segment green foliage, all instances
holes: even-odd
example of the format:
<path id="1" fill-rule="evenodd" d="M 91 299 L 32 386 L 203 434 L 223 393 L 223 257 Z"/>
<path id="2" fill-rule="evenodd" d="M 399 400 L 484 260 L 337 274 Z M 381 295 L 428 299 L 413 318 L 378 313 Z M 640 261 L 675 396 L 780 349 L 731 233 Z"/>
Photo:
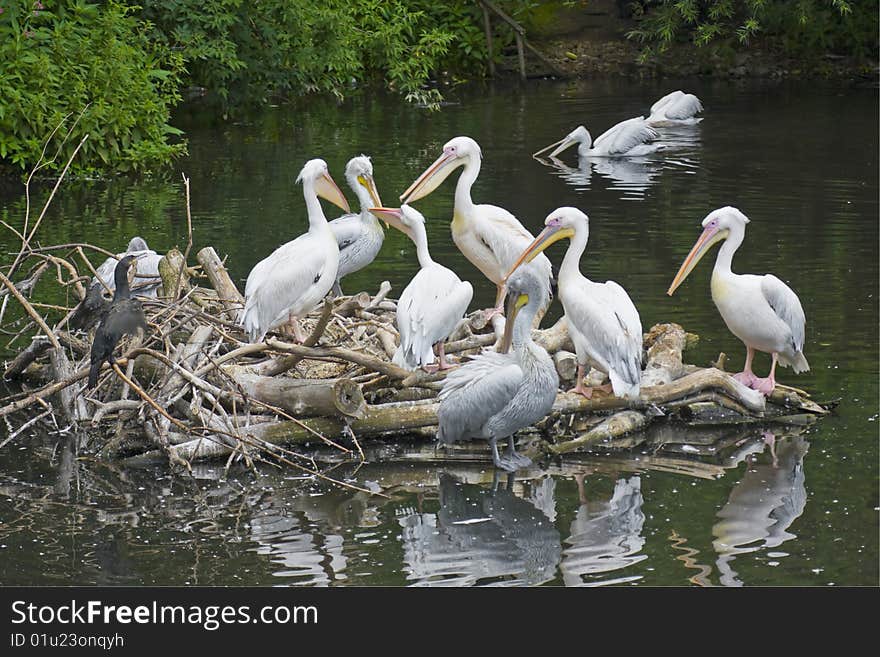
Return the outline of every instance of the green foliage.
<path id="1" fill-rule="evenodd" d="M 59 151 L 54 163 L 47 168 L 56 170 L 63 166 L 83 136 L 89 134 L 73 165 L 75 170 L 92 171 L 111 167 L 118 170 L 149 170 L 186 151 L 183 144 L 170 141 L 181 132 L 168 124 L 170 108 L 178 101 L 183 58 L 148 40 L 146 26 L 134 16 L 131 8 L 114 1 L 99 5 L 80 0 L 2 0 L 0 18 L 0 166 L 20 170 L 36 165 L 47 136 L 69 116 L 46 151 L 49 156 Z M 78 115 L 82 114 L 66 141 L 61 142 Z"/>
<path id="2" fill-rule="evenodd" d="M 635 0 L 631 5 L 634 15 L 643 19 L 638 27 L 626 35 L 646 45 L 641 57 L 645 61 L 658 52 L 663 52 L 674 42 L 688 38 L 696 45 L 720 44 L 729 48 L 747 46 L 758 34 L 770 37 L 789 54 L 801 56 L 819 56 L 828 52 L 865 57 L 876 57 L 878 21 L 877 0 Z"/>
<path id="3" fill-rule="evenodd" d="M 351 84 L 377 77 L 412 101 L 432 105 L 441 97 L 436 88 L 429 88 L 430 79 L 442 70 L 468 75 L 483 75 L 488 64 L 480 7 L 471 0 L 456 0 L 438 3 L 431 0 L 325 0 L 319 4 L 311 0 L 264 0 L 258 4 L 241 0 L 222 0 L 209 4 L 198 0 L 143 0 L 142 15 L 155 26 L 153 38 L 182 53 L 187 63 L 190 84 L 205 89 L 219 100 L 224 115 L 243 106 L 265 103 L 272 98 L 318 92 L 342 95 Z M 496 19 L 493 57 L 514 39 L 511 29 Z M 533 5 L 525 0 L 509 0 L 498 3 L 517 19 Z"/>

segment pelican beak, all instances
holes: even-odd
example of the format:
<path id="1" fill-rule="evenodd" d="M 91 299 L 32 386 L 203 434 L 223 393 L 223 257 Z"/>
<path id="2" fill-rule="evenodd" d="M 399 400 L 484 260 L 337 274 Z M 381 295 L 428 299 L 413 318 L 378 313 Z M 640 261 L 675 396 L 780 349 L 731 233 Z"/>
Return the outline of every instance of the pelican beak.
<path id="1" fill-rule="evenodd" d="M 499 353 L 508 353 L 512 345 L 513 331 L 516 317 L 520 310 L 528 303 L 529 299 L 528 295 L 523 293 L 512 293 L 508 295 L 505 313 L 506 320 L 504 332 L 498 349 Z"/>
<path id="2" fill-rule="evenodd" d="M 382 207 L 383 205 L 376 187 L 372 176 L 359 175 L 357 178 L 358 181 L 368 192 L 375 207 Z"/>
<path id="3" fill-rule="evenodd" d="M 430 194 L 458 167 L 464 165 L 464 159 L 458 159 L 454 153 L 444 152 L 433 164 L 428 167 L 400 197 L 402 203 L 409 204 Z"/>
<path id="4" fill-rule="evenodd" d="M 505 283 L 509 278 L 523 263 L 530 262 L 539 254 L 558 240 L 573 237 L 574 231 L 572 228 L 559 225 L 548 225 L 535 239 L 529 247 L 527 247 L 504 278 Z"/>
<path id="5" fill-rule="evenodd" d="M 329 173 L 325 172 L 315 181 L 315 191 L 318 196 L 332 203 L 346 212 L 350 212 L 350 207 L 345 197 Z"/>
<path id="6" fill-rule="evenodd" d="M 728 236 L 728 230 L 724 230 L 720 229 L 716 226 L 707 226 L 702 233 L 681 266 L 667 292 L 670 297 L 681 284 L 709 249 L 715 244 Z"/>
<path id="7" fill-rule="evenodd" d="M 554 157 L 577 142 L 568 136 L 543 148 L 533 154 L 533 157 L 537 157 L 540 154 L 552 148 L 556 147 L 547 157 L 551 158 Z"/>
<path id="8" fill-rule="evenodd" d="M 402 212 L 400 208 L 373 207 L 369 211 L 377 217 L 382 220 L 388 225 L 392 226 L 408 236 L 411 236 L 408 227 L 402 222 Z"/>

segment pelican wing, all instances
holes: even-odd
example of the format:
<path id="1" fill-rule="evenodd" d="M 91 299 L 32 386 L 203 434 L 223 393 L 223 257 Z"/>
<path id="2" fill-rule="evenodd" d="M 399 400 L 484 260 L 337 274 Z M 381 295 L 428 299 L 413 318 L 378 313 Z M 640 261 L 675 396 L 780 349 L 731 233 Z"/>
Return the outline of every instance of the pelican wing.
<path id="1" fill-rule="evenodd" d="M 761 291 L 770 306 L 776 314 L 789 328 L 791 332 L 794 352 L 802 352 L 805 336 L 805 314 L 798 298 L 794 291 L 774 275 L 768 274 L 761 277 Z"/>
<path id="2" fill-rule="evenodd" d="M 662 97 L 651 106 L 650 110 L 650 114 L 655 114 L 664 108 L 665 106 L 674 102 L 681 97 L 685 95 L 681 90 L 676 90 Z"/>
<path id="3" fill-rule="evenodd" d="M 488 209 L 492 212 L 484 210 L 489 230 L 481 230 L 478 236 L 497 257 L 501 265 L 502 270 L 501 277 L 507 273 L 522 253 L 533 241 L 534 237 L 521 223 L 514 215 L 500 207 L 489 205 L 480 205 L 480 210 Z M 524 266 L 535 270 L 536 274 L 540 274 L 539 280 L 546 281 L 546 288 L 549 302 L 550 280 L 552 273 L 552 266 L 545 254 L 541 253 L 532 262 Z"/>
<path id="4" fill-rule="evenodd" d="M 639 314 L 625 290 L 613 280 L 599 285 L 585 280 L 575 294 L 566 293 L 563 301 L 567 318 L 586 338 L 598 356 L 604 360 L 609 369 L 609 376 L 612 370 L 629 386 L 637 385 L 641 379 L 642 329 Z"/>
<path id="5" fill-rule="evenodd" d="M 288 311 L 309 292 L 319 301 L 326 294 L 335 278 L 338 258 L 333 263 L 327 256 L 327 251 L 319 241 L 319 237 L 310 233 L 306 233 L 283 245 L 254 267 L 248 277 L 245 289 L 245 306 L 242 319 L 245 330 L 251 334 L 252 340 L 261 339 L 267 331 L 283 322 Z M 316 286 L 324 284 L 325 290 L 311 290 Z"/>
<path id="6" fill-rule="evenodd" d="M 461 281 L 455 273 L 438 263 L 419 271 L 402 293 L 397 308 L 397 323 L 400 334 L 400 357 L 395 353 L 395 363 L 412 369 L 434 362 L 433 345 L 447 338 L 465 313 L 473 295 L 471 283 Z"/>
<path id="7" fill-rule="evenodd" d="M 359 214 L 345 214 L 338 218 L 333 220 L 328 223 L 337 241 L 340 252 L 349 247 L 361 237 L 363 225 Z"/>
<path id="8" fill-rule="evenodd" d="M 700 101 L 694 94 L 682 94 L 672 102 L 667 107 L 663 108 L 664 114 L 668 119 L 677 120 L 685 120 L 693 118 L 694 115 L 702 111 L 703 107 Z"/>
<path id="9" fill-rule="evenodd" d="M 495 415 L 501 412 L 515 395 L 523 380 L 523 372 L 511 354 L 502 354 L 492 351 L 487 351 L 475 357 L 469 362 L 449 374 L 440 393 L 439 425 L 438 440 L 449 444 L 463 438 L 481 436 L 484 425 Z"/>
<path id="10" fill-rule="evenodd" d="M 651 139 L 658 137 L 658 133 L 647 123 L 643 117 L 637 117 L 619 123 L 598 137 L 593 144 L 593 149 L 600 149 L 609 155 L 622 155 Z"/>

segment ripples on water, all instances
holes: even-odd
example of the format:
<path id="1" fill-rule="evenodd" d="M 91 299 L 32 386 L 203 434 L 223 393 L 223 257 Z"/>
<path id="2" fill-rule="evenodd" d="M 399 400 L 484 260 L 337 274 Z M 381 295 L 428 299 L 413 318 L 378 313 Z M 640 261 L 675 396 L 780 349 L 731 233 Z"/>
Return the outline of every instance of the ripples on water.
<path id="1" fill-rule="evenodd" d="M 769 438 L 762 428 L 716 428 L 703 438 L 672 425 L 658 427 L 630 452 L 566 460 L 509 481 L 486 470 L 486 461 L 458 465 L 398 449 L 375 452 L 369 464 L 349 473 L 355 483 L 378 482 L 390 499 L 326 488 L 287 474 L 198 466 L 192 479 L 157 471 L 109 467 L 75 455 L 63 435 L 24 434 L 2 448 L 0 471 L 0 584 L 519 585 L 817 585 L 878 583 L 877 384 L 877 91 L 794 84 L 695 82 L 584 81 L 532 85 L 522 92 L 502 87 L 460 90 L 459 103 L 431 116 L 383 97 L 357 97 L 340 105 L 322 99 L 215 128 L 181 116 L 190 138 L 190 157 L 179 164 L 192 180 L 196 248 L 213 243 L 240 281 L 260 258 L 305 228 L 305 212 L 293 177 L 308 157 L 325 157 L 336 175 L 353 153 L 371 153 L 382 198 L 393 199 L 435 158 L 445 140 L 470 133 L 483 147 L 483 169 L 473 197 L 509 207 L 534 232 L 555 206 L 581 206 L 591 217 L 591 238 L 581 265 L 586 276 L 623 283 L 641 312 L 643 325 L 675 320 L 702 338 L 687 360 L 703 365 L 724 350 L 738 366 L 743 347 L 728 333 L 709 298 L 709 258 L 670 300 L 664 292 L 699 231 L 702 218 L 716 206 L 736 204 L 753 219 L 734 265 L 738 271 L 773 271 L 797 291 L 807 312 L 807 354 L 813 370 L 796 378 L 784 369 L 781 380 L 812 391 L 818 399 L 841 399 L 837 416 Z M 45 243 L 87 240 L 115 250 L 138 232 L 161 251 L 186 239 L 182 195 L 176 172 L 169 180 L 65 183 L 41 229 Z M 657 97 L 678 86 L 699 94 L 706 108 L 702 124 L 661 130 L 668 150 L 633 161 L 579 161 L 572 150 L 555 163 L 537 162 L 528 155 L 582 123 L 597 134 L 622 119 L 643 114 Z M 495 290 L 458 253 L 449 237 L 452 181 L 421 202 L 434 256 L 475 283 L 474 308 L 491 302 Z M 374 290 L 384 278 L 400 290 L 418 268 L 407 238 L 391 233 L 375 265 L 352 277 L 347 287 Z M 24 204 L 17 186 L 2 186 L 3 220 L 19 218 Z M 547 254 L 558 262 L 562 247 Z"/>

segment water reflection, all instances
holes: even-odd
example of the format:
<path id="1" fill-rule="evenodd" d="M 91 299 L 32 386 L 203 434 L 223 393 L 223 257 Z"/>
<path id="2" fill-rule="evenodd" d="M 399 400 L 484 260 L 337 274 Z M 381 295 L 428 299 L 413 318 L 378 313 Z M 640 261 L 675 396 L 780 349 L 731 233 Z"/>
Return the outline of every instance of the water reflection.
<path id="1" fill-rule="evenodd" d="M 657 183 L 663 171 L 692 174 L 699 169 L 699 155 L 701 142 L 699 125 L 658 128 L 663 149 L 650 155 L 635 157 L 578 157 L 578 167 L 569 166 L 558 157 L 533 157 L 537 162 L 555 170 L 556 175 L 579 192 L 589 190 L 594 172 L 597 177 L 608 181 L 608 189 L 619 192 L 621 200 L 636 200 L 643 199 L 651 186 Z"/>
<path id="2" fill-rule="evenodd" d="M 715 538 L 713 546 L 718 556 L 716 563 L 722 585 L 742 587 L 743 583 L 733 566 L 734 559 L 742 555 L 776 547 L 797 536 L 787 531 L 794 521 L 803 513 L 806 502 L 806 493 L 803 460 L 810 443 L 802 436 L 795 436 L 777 443 L 772 433 L 766 432 L 765 443 L 770 446 L 771 462 L 763 464 L 751 464 L 742 479 L 734 486 L 724 507 L 716 514 L 720 520 L 711 528 Z"/>
<path id="3" fill-rule="evenodd" d="M 399 517 L 404 545 L 404 566 L 408 580 L 419 586 L 495 585 L 500 586 L 535 585 L 554 579 L 561 551 L 559 533 L 548 516 L 529 501 L 516 496 L 513 491 L 514 478 L 512 474 L 504 482 L 497 478 L 490 489 L 463 483 L 452 476 L 442 472 L 438 489 L 440 508 L 436 514 L 413 512 Z M 550 487 L 544 486 L 537 495 L 546 506 Z"/>
<path id="4" fill-rule="evenodd" d="M 575 478 L 578 490 L 579 506 L 575 518 L 571 524 L 571 534 L 565 541 L 569 546 L 564 550 L 561 568 L 564 583 L 568 586 L 578 586 L 621 583 L 642 579 L 637 575 L 597 581 L 586 577 L 623 569 L 646 559 L 647 555 L 640 553 L 645 543 L 642 533 L 645 517 L 642 509 L 643 501 L 640 476 L 617 479 L 611 500 L 588 499 L 583 474 L 576 474 Z"/>

